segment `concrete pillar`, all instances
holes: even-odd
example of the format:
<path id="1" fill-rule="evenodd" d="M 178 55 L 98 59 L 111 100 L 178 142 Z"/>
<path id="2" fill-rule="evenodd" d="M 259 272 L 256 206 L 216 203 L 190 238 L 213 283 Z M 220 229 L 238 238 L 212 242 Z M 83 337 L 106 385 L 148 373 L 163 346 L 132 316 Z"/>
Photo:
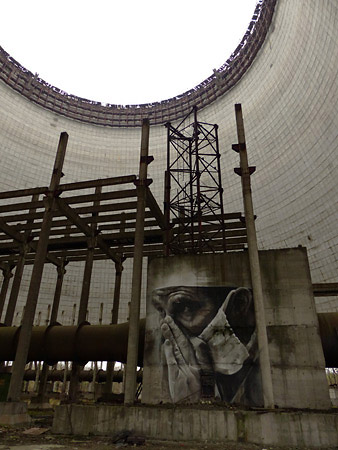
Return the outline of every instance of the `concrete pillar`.
<path id="1" fill-rule="evenodd" d="M 27 245 L 23 245 L 21 249 L 21 253 L 16 267 L 13 281 L 5 317 L 4 322 L 6 326 L 11 326 L 13 321 L 16 306 L 19 292 L 23 273 L 25 262 L 26 256 L 28 249 Z"/>
<path id="2" fill-rule="evenodd" d="M 235 172 L 241 176 L 246 228 L 247 232 L 248 250 L 254 302 L 260 366 L 262 381 L 264 403 L 264 407 L 269 408 L 274 408 L 274 400 L 270 362 L 266 326 L 264 303 L 260 268 L 256 232 L 251 189 L 251 184 L 250 177 L 256 168 L 250 168 L 248 164 L 244 128 L 241 105 L 236 103 L 235 107 L 238 139 L 238 146 L 233 146 L 234 150 L 239 152 L 240 158 L 240 169 L 235 169 Z"/>
<path id="3" fill-rule="evenodd" d="M 147 171 L 147 167 L 150 161 L 148 156 L 149 138 L 149 123 L 148 119 L 144 119 L 142 125 L 141 152 L 139 175 L 139 179 L 136 183 L 137 193 L 137 206 L 135 232 L 132 283 L 128 340 L 127 361 L 124 404 L 128 405 L 133 404 L 135 399 L 136 389 L 139 331 L 140 305 L 141 293 L 142 271 L 144 232 L 144 224 L 146 201 Z"/>
<path id="4" fill-rule="evenodd" d="M 52 310 L 50 320 L 50 324 L 51 324 L 57 321 L 57 317 L 61 295 L 62 286 L 65 273 L 66 273 L 65 266 L 68 262 L 63 257 L 61 266 L 57 266 L 57 281 L 54 296 Z M 43 403 L 46 393 L 48 379 L 49 369 L 49 365 L 44 361 L 40 376 L 38 392 L 37 400 L 42 403 Z"/>
<path id="5" fill-rule="evenodd" d="M 94 251 L 95 247 L 94 238 L 88 240 L 88 249 L 86 257 L 84 273 L 82 287 L 79 310 L 77 323 L 79 325 L 87 320 L 86 319 L 90 289 L 91 280 L 94 257 Z M 69 401 L 76 402 L 78 398 L 79 380 L 79 373 L 82 367 L 82 366 L 77 364 L 73 362 L 71 372 L 70 378 L 69 393 Z"/>
<path id="6" fill-rule="evenodd" d="M 20 256 L 16 268 L 11 290 L 4 322 L 6 326 L 11 326 L 13 322 L 14 315 L 18 297 L 20 289 L 23 272 L 27 253 L 28 253 L 29 249 L 29 244 L 26 243 L 31 233 L 29 229 L 24 232 L 24 240 L 21 247 L 20 252 Z M 32 197 L 32 203 L 37 202 L 39 198 L 39 194 L 34 194 Z M 29 214 L 36 212 L 36 208 L 29 208 Z M 32 224 L 34 221 L 34 219 L 28 219 L 26 224 Z"/>
<path id="7" fill-rule="evenodd" d="M 114 296 L 112 313 L 111 324 L 118 324 L 118 317 L 120 297 L 121 283 L 122 273 L 123 269 L 123 265 L 120 263 L 115 263 L 115 277 Z M 113 380 L 113 376 L 115 363 L 114 361 L 108 361 L 106 371 L 106 381 L 104 387 L 104 394 L 108 395 L 112 393 Z"/>
<path id="8" fill-rule="evenodd" d="M 88 247 L 85 264 L 81 295 L 78 317 L 78 325 L 86 321 L 90 289 L 91 280 L 94 257 L 94 253 L 97 242 L 96 237 L 97 224 L 95 223 L 91 226 L 92 236 L 88 240 Z M 79 378 L 79 374 L 82 366 L 73 362 L 70 376 L 69 395 L 69 399 L 74 402 L 76 402 L 78 398 Z M 102 186 L 97 186 L 95 190 L 95 194 L 100 194 L 102 190 Z M 99 206 L 99 201 L 95 200 L 93 204 L 95 206 Z M 94 217 L 98 213 L 93 213 Z"/>
<path id="9" fill-rule="evenodd" d="M 10 279 L 13 275 L 11 271 L 12 270 L 12 266 L 1 270 L 3 271 L 3 282 L 1 287 L 0 296 L 0 321 L 1 319 L 1 318 L 5 302 L 9 284 Z"/>
<path id="10" fill-rule="evenodd" d="M 7 400 L 10 401 L 20 401 L 21 390 L 30 342 L 36 307 L 39 294 L 41 281 L 46 257 L 50 231 L 52 223 L 56 191 L 59 185 L 62 174 L 62 170 L 68 138 L 68 133 L 62 132 L 60 138 L 52 175 L 48 193 L 45 199 L 45 210 L 41 227 L 40 236 L 38 242 L 26 305 L 15 358 L 12 369 L 12 375 Z"/>
<path id="11" fill-rule="evenodd" d="M 65 361 L 64 375 L 63 380 L 61 391 L 61 394 L 65 395 L 67 391 L 67 385 L 68 367 L 68 361 Z"/>
<path id="12" fill-rule="evenodd" d="M 91 280 L 93 266 L 94 256 L 95 242 L 95 238 L 88 240 L 88 248 L 85 262 L 85 266 L 83 278 L 81 294 L 80 301 L 78 316 L 78 324 L 82 323 L 82 322 L 86 321 L 86 317 L 87 313 L 90 290 Z"/>
<path id="13" fill-rule="evenodd" d="M 64 276 L 66 273 L 65 266 L 66 266 L 68 262 L 67 262 L 64 257 L 60 266 L 57 266 L 57 281 L 54 296 L 50 321 L 51 324 L 57 321 L 58 312 L 59 308 L 60 301 L 63 282 Z"/>

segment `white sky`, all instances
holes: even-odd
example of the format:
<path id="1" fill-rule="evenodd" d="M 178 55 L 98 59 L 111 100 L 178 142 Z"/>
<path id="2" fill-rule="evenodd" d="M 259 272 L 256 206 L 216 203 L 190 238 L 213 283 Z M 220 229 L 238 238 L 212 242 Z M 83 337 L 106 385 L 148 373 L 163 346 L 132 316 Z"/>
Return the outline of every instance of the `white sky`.
<path id="1" fill-rule="evenodd" d="M 213 69 L 221 66 L 237 46 L 244 34 L 253 14 L 257 0 L 102 0 L 91 1 L 87 0 L 8 0 L 1 3 L 0 45 L 22 65 L 48 82 L 69 93 L 96 101 L 118 104 L 144 103 L 166 99 L 182 93 L 198 84 L 212 74 Z"/>

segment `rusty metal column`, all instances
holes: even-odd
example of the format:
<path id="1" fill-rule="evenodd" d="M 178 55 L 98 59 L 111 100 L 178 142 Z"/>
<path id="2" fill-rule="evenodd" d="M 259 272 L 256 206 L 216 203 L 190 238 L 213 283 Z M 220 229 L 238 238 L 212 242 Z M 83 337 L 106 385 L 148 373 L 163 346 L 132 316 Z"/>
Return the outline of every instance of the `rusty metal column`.
<path id="1" fill-rule="evenodd" d="M 274 400 L 272 380 L 266 326 L 264 303 L 262 285 L 258 249 L 252 198 L 250 177 L 256 168 L 248 166 L 248 161 L 246 148 L 244 128 L 241 104 L 236 104 L 235 107 L 238 141 L 238 146 L 234 145 L 233 149 L 239 153 L 240 157 L 240 168 L 235 168 L 235 173 L 241 176 L 242 187 L 248 245 L 248 250 L 254 302 L 260 366 L 262 381 L 264 403 L 264 407 L 269 408 L 274 408 Z"/>
<path id="2" fill-rule="evenodd" d="M 31 337 L 32 329 L 35 313 L 46 256 L 55 203 L 55 198 L 62 174 L 62 170 L 68 139 L 68 133 L 62 132 L 60 138 L 59 143 L 48 193 L 45 202 L 45 210 L 41 227 L 40 237 L 38 241 L 36 253 L 26 304 L 25 311 L 23 319 L 14 362 L 13 361 L 12 373 L 7 400 L 10 401 L 20 401 L 21 390 Z"/>
<path id="3" fill-rule="evenodd" d="M 144 243 L 144 225 L 146 201 L 147 171 L 148 163 L 152 160 L 148 158 L 149 136 L 149 119 L 144 119 L 142 125 L 141 151 L 139 175 L 139 179 L 136 183 L 137 189 L 137 206 L 134 245 L 134 258 L 133 263 L 132 286 L 128 340 L 127 361 L 124 404 L 129 405 L 134 403 L 136 391 L 136 385 L 139 333 L 139 325 L 141 290 L 142 278 L 143 245 Z"/>
<path id="4" fill-rule="evenodd" d="M 11 271 L 12 271 L 13 266 L 9 266 L 1 269 L 3 273 L 3 282 L 1 287 L 0 296 L 0 321 L 2 315 L 3 309 L 5 302 L 9 284 L 10 279 L 13 275 Z"/>

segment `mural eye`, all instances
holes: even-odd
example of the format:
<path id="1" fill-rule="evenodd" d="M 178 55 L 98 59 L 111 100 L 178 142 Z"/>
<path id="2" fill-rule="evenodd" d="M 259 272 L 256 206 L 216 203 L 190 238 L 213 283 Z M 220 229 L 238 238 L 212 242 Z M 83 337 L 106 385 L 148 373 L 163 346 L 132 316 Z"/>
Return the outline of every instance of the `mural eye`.
<path id="1" fill-rule="evenodd" d="M 199 302 L 194 301 L 190 298 L 184 297 L 180 297 L 175 299 L 172 306 L 173 306 L 173 312 L 176 313 L 188 312 L 190 313 L 195 312 L 199 310 L 201 306 Z"/>

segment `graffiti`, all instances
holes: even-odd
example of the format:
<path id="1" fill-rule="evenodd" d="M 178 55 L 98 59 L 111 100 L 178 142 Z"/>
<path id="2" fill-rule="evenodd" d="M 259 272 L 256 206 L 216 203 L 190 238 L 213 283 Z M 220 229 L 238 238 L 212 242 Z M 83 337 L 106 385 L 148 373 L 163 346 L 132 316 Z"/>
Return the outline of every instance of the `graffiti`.
<path id="1" fill-rule="evenodd" d="M 257 361 L 257 345 L 253 299 L 250 289 L 242 287 L 207 287 L 173 286 L 153 290 L 152 295 L 152 304 L 158 310 L 159 330 L 161 337 L 161 360 L 163 367 L 163 382 L 167 387 L 172 403 L 185 402 L 195 403 L 204 398 L 212 398 L 231 403 L 238 403 L 258 406 L 262 404 L 262 398 L 259 369 Z"/>

